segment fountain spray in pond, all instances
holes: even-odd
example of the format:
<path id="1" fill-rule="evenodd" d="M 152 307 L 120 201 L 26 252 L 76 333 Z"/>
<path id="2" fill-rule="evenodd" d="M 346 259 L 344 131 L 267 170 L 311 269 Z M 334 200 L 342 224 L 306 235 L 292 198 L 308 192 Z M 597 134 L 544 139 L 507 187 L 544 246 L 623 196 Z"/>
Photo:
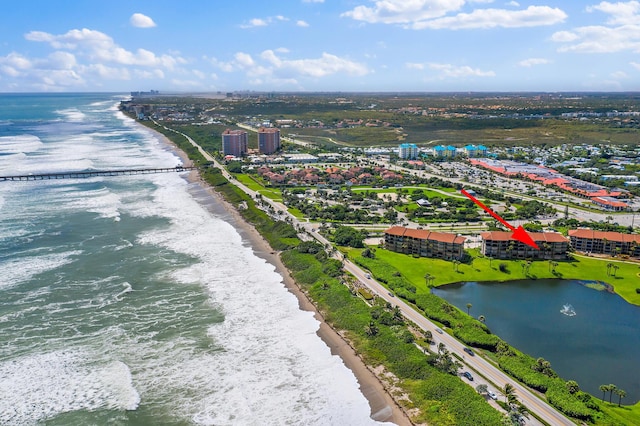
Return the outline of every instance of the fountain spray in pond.
<path id="1" fill-rule="evenodd" d="M 565 304 L 560 311 L 563 314 L 569 316 L 575 316 L 576 314 L 575 310 L 571 304 Z"/>

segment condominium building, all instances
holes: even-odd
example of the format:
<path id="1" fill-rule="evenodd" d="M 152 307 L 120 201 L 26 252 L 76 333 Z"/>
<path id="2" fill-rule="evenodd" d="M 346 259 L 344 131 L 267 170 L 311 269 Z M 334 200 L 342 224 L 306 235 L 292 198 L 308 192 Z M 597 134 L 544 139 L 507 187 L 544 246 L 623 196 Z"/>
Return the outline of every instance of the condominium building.
<path id="1" fill-rule="evenodd" d="M 222 134 L 222 149 L 223 155 L 231 155 L 237 157 L 241 157 L 247 153 L 248 147 L 248 136 L 246 131 L 240 130 L 234 130 L 226 129 Z"/>
<path id="2" fill-rule="evenodd" d="M 271 128 L 261 127 L 258 132 L 258 141 L 259 149 L 260 153 L 267 154 L 272 154 L 276 152 L 280 149 L 280 134 L 279 129 L 275 128 Z"/>
<path id="3" fill-rule="evenodd" d="M 417 159 L 419 155 L 418 146 L 415 144 L 404 143 L 399 145 L 399 158 L 404 159 Z"/>
<path id="4" fill-rule="evenodd" d="M 597 231 L 589 229 L 579 229 L 575 230 L 570 230 L 569 234 L 571 245 L 576 251 L 590 253 L 612 255 L 628 255 L 634 257 L 640 257 L 640 235 L 636 234 L 626 234 L 614 232 Z"/>
<path id="5" fill-rule="evenodd" d="M 482 233 L 482 254 L 488 257 L 499 259 L 534 259 L 557 260 L 566 259 L 569 248 L 569 240 L 558 233 L 538 233 L 528 232 L 529 235 L 539 248 L 538 250 L 511 237 L 513 232 L 495 231 Z"/>
<path id="6" fill-rule="evenodd" d="M 423 257 L 439 258 L 448 260 L 461 259 L 464 255 L 464 246 L 465 238 L 453 233 L 441 233 L 395 226 L 385 230 L 385 248 L 391 251 Z"/>

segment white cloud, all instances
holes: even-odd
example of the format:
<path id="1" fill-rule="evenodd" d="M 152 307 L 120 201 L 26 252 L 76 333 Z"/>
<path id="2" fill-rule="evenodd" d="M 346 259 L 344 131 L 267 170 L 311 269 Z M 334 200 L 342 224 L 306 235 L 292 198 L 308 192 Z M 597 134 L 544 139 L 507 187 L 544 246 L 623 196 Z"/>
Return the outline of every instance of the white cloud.
<path id="1" fill-rule="evenodd" d="M 4 57 L 0 57 L 0 73 L 13 77 L 19 76 L 23 72 L 32 68 L 32 61 L 20 54 L 13 52 Z"/>
<path id="2" fill-rule="evenodd" d="M 451 64 L 429 63 L 428 67 L 433 70 L 440 72 L 439 78 L 454 78 L 477 77 L 494 77 L 495 73 L 492 71 L 483 71 L 479 69 L 475 69 L 468 66 L 455 66 Z"/>
<path id="3" fill-rule="evenodd" d="M 304 4 L 305 3 L 324 3 L 324 0 L 302 0 Z"/>
<path id="4" fill-rule="evenodd" d="M 508 6 L 517 7 L 521 6 L 520 5 L 517 1 L 511 1 L 505 4 Z"/>
<path id="5" fill-rule="evenodd" d="M 151 28 L 156 26 L 156 25 L 152 18 L 140 13 L 134 13 L 130 18 L 130 22 L 132 26 L 140 28 Z"/>
<path id="6" fill-rule="evenodd" d="M 628 78 L 628 75 L 623 71 L 617 71 L 612 73 L 611 72 L 611 77 L 619 80 L 620 79 L 624 79 Z"/>
<path id="7" fill-rule="evenodd" d="M 517 28 L 552 25 L 563 22 L 567 18 L 567 14 L 560 9 L 547 6 L 530 6 L 526 9 L 522 10 L 490 9 L 477 9 L 470 13 L 461 13 L 455 16 L 442 18 L 414 23 L 410 28 L 417 29 L 484 29 L 500 27 L 507 28 Z"/>
<path id="8" fill-rule="evenodd" d="M 276 22 L 285 22 L 291 20 L 287 17 L 280 15 L 276 16 L 263 18 L 254 18 L 250 20 L 247 24 L 240 25 L 240 28 L 246 29 L 251 28 L 262 27 L 270 25 Z M 300 22 L 302 21 L 297 21 Z"/>
<path id="9" fill-rule="evenodd" d="M 257 57 L 253 57 L 249 54 L 244 52 L 237 52 L 232 61 L 226 63 L 214 59 L 210 60 L 214 65 L 227 72 L 238 71 L 244 72 L 252 84 L 256 85 L 265 84 L 286 85 L 293 86 L 297 85 L 300 78 L 321 78 L 337 74 L 356 76 L 361 76 L 371 72 L 363 64 L 325 52 L 318 58 L 290 59 L 280 56 L 287 53 L 287 49 L 280 48 L 275 50 L 265 50 Z"/>
<path id="10" fill-rule="evenodd" d="M 361 76 L 366 74 L 370 71 L 364 65 L 324 52 L 320 58 L 310 59 L 284 60 L 276 56 L 273 51 L 267 50 L 262 53 L 261 57 L 269 62 L 274 67 L 273 72 L 292 73 L 298 75 L 314 77 L 322 77 L 338 73 L 344 73 L 350 75 Z"/>
<path id="11" fill-rule="evenodd" d="M 86 75 L 92 75 L 97 77 L 100 79 L 120 80 L 127 81 L 131 79 L 131 76 L 128 68 L 122 67 L 114 67 L 106 66 L 102 64 L 94 64 L 83 68 L 82 73 Z"/>
<path id="12" fill-rule="evenodd" d="M 256 64 L 255 63 L 250 55 L 246 53 L 242 52 L 238 52 L 234 55 L 235 61 L 235 63 L 241 68 L 248 68 L 252 67 Z"/>
<path id="13" fill-rule="evenodd" d="M 640 63 L 634 62 L 630 62 L 630 66 L 631 65 L 635 68 L 640 71 Z"/>
<path id="14" fill-rule="evenodd" d="M 578 39 L 579 37 L 578 35 L 572 32 L 568 31 L 560 31 L 555 33 L 551 36 L 551 40 L 557 42 L 570 42 Z"/>
<path id="15" fill-rule="evenodd" d="M 635 1 L 612 3 L 604 1 L 596 5 L 587 7 L 587 12 L 601 12 L 609 15 L 606 21 L 606 25 L 593 25 L 574 28 L 570 31 L 561 31 L 552 35 L 551 40 L 563 44 L 557 51 L 564 52 L 597 53 L 611 53 L 625 51 L 640 52 L 640 2 Z"/>
<path id="16" fill-rule="evenodd" d="M 341 14 L 344 17 L 349 17 L 355 20 L 371 23 L 400 24 L 405 24 L 445 16 L 447 13 L 457 11 L 465 4 L 465 0 L 378 0 L 373 7 L 359 5 L 352 10 Z"/>
<path id="17" fill-rule="evenodd" d="M 249 28 L 266 26 L 269 24 L 266 20 L 258 18 L 255 18 L 250 20 L 248 24 L 241 25 L 241 28 Z"/>
<path id="18" fill-rule="evenodd" d="M 44 64 L 44 68 L 59 69 L 71 69 L 75 68 L 77 64 L 76 57 L 72 54 L 68 52 L 58 51 L 52 53 L 48 56 L 48 60 Z"/>
<path id="19" fill-rule="evenodd" d="M 528 58 L 530 59 L 523 60 L 519 62 L 518 63 L 519 66 L 524 67 L 531 67 L 537 65 L 547 64 L 551 62 L 547 59 L 541 58 Z"/>
<path id="20" fill-rule="evenodd" d="M 405 64 L 406 68 L 411 69 L 423 70 L 425 66 L 423 65 L 425 64 L 417 63 L 407 63 Z"/>
<path id="21" fill-rule="evenodd" d="M 166 55 L 157 56 L 152 52 L 145 49 L 138 49 L 134 52 L 129 51 L 117 45 L 111 37 L 101 32 L 84 28 L 80 30 L 75 29 L 60 35 L 55 35 L 38 31 L 33 31 L 26 34 L 25 38 L 30 41 L 47 42 L 55 49 L 76 50 L 93 61 L 102 61 L 125 65 L 147 66 L 151 67 L 160 66 L 170 69 L 181 63 L 187 63 L 183 58 Z"/>
<path id="22" fill-rule="evenodd" d="M 614 25 L 638 24 L 640 17 L 640 2 L 634 1 L 612 3 L 604 1 L 594 6 L 587 7 L 587 12 L 599 11 L 612 16 L 607 20 L 607 24 Z"/>
<path id="23" fill-rule="evenodd" d="M 296 23 L 297 26 L 302 27 L 309 27 L 309 25 L 306 21 L 302 20 L 298 20 Z"/>
<path id="24" fill-rule="evenodd" d="M 348 12 L 344 12 L 341 16 L 369 23 L 400 24 L 406 28 L 417 29 L 461 29 L 494 28 L 498 27 L 509 28 L 531 27 L 556 24 L 562 22 L 567 18 L 567 14 L 560 9 L 547 6 L 533 6 L 520 10 L 512 10 L 492 8 L 475 9 L 468 13 L 457 13 L 465 4 L 465 0 L 377 0 L 372 7 L 361 5 Z M 469 3 L 491 3 L 493 0 L 470 0 Z M 514 1 L 511 6 L 518 5 Z"/>
<path id="25" fill-rule="evenodd" d="M 594 26 L 579 27 L 570 32 L 564 32 L 556 33 L 551 37 L 552 41 L 568 43 L 557 49 L 561 52 L 604 53 L 611 53 L 623 51 L 627 51 L 640 52 L 640 25 L 625 25 L 618 27 Z"/>

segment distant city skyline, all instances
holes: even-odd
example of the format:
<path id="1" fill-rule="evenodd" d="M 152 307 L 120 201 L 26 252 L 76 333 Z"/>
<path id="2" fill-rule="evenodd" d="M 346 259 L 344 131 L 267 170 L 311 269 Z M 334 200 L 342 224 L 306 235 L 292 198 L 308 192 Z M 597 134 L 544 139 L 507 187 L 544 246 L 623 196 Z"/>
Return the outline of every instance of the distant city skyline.
<path id="1" fill-rule="evenodd" d="M 0 92 L 120 92 L 157 90 L 161 92 L 300 91 L 390 92 L 487 92 L 640 91 L 640 1 L 536 0 L 532 2 L 499 0 L 276 0 L 270 2 L 193 0 L 186 2 L 165 1 L 143 2 L 115 0 L 107 2 L 26 0 L 4 4 L 0 20 Z"/>

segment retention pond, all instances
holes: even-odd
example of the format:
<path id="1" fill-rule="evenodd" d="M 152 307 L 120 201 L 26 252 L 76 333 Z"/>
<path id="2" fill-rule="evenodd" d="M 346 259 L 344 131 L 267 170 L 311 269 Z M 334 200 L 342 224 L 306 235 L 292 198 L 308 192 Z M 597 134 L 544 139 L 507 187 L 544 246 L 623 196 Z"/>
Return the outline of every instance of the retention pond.
<path id="1" fill-rule="evenodd" d="M 582 389 L 601 399 L 600 384 L 613 384 L 627 392 L 622 404 L 631 404 L 640 400 L 640 375 L 637 370 L 640 359 L 640 307 L 629 304 L 617 295 L 606 290 L 598 291 L 594 287 L 603 288 L 602 284 L 575 280 L 523 280 L 510 282 L 470 282 L 453 284 L 433 289 L 433 293 L 452 303 L 466 313 L 467 304 L 471 303 L 470 314 L 475 317 L 483 315 L 490 330 L 511 345 L 536 358 L 541 357 L 551 362 L 551 366 L 564 380 L 576 380 Z"/>

